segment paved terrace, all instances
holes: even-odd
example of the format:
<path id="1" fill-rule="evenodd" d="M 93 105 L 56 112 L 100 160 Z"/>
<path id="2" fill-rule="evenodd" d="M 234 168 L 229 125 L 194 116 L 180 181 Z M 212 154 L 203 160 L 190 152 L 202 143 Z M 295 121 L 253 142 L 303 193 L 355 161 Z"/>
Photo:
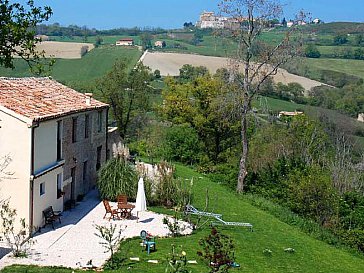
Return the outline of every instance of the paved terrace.
<path id="1" fill-rule="evenodd" d="M 104 253 L 105 249 L 98 243 L 102 240 L 95 235 L 96 230 L 94 225 L 108 225 L 111 223 L 116 224 L 121 227 L 126 227 L 123 233 L 124 238 L 129 238 L 139 236 L 141 230 L 146 230 L 155 236 L 168 236 L 169 231 L 162 221 L 164 217 L 164 215 L 147 211 L 139 213 L 139 222 L 136 221 L 136 212 L 133 212 L 133 217 L 129 220 L 112 220 L 110 221 L 103 219 L 105 212 L 102 202 L 98 199 L 96 191 L 93 191 L 85 197 L 84 201 L 80 202 L 75 208 L 70 211 L 63 212 L 62 220 L 62 224 L 55 222 L 55 230 L 48 226 L 34 236 L 35 243 L 32 247 L 30 255 L 26 258 L 13 258 L 10 253 L 0 260 L 0 269 L 11 264 L 27 264 L 45 266 L 61 266 L 75 268 L 86 265 L 88 261 L 92 259 L 92 264 L 98 267 L 102 266 L 109 257 L 109 253 Z M 192 229 L 186 228 L 184 234 L 192 233 Z M 117 205 L 110 203 L 115 207 Z"/>

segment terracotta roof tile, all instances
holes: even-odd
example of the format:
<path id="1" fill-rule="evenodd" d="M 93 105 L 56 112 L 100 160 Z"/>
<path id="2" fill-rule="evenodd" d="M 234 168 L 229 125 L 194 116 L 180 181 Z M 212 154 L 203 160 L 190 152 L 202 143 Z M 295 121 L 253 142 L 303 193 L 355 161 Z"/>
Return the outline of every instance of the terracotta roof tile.
<path id="1" fill-rule="evenodd" d="M 78 92 L 49 78 L 37 78 L 33 77 L 23 78 L 12 78 L 0 77 L 0 105 L 1 105 L 19 114 L 35 121 L 38 120 L 46 120 L 74 113 L 95 109 L 108 107 L 108 105 L 92 98 L 89 105 L 86 104 L 86 95 Z"/>

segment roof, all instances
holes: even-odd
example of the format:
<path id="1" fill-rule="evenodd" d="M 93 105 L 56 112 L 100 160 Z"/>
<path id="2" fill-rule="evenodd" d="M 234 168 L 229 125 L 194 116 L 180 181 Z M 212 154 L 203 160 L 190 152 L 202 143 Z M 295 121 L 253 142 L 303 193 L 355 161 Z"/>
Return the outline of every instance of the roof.
<path id="1" fill-rule="evenodd" d="M 133 39 L 131 38 L 123 38 L 118 41 L 133 41 Z"/>
<path id="2" fill-rule="evenodd" d="M 12 78 L 0 77 L 0 105 L 20 115 L 35 121 L 49 120 L 74 113 L 109 107 L 107 105 L 92 98 L 90 103 L 86 104 L 87 95 L 78 92 L 50 78 L 43 77 L 43 78 L 30 77 L 24 78 Z"/>

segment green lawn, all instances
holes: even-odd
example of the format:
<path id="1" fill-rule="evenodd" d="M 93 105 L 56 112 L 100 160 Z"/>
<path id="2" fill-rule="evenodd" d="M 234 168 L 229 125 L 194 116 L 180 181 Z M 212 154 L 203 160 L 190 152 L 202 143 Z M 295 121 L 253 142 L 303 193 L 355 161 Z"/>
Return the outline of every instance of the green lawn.
<path id="1" fill-rule="evenodd" d="M 67 42 L 73 42 L 84 43 L 82 42 L 91 43 L 95 43 L 96 39 L 98 36 L 88 36 L 86 42 L 83 36 L 74 36 L 70 37 L 62 36 L 50 36 L 50 40 L 54 41 Z M 112 44 L 114 45 L 116 41 L 122 38 L 130 38 L 134 39 L 134 42 L 138 44 L 140 43 L 140 39 L 139 36 L 133 36 L 113 35 L 104 35 L 100 36 L 103 40 L 102 44 L 107 45 Z"/>
<path id="2" fill-rule="evenodd" d="M 91 51 L 80 59 L 57 59 L 50 75 L 55 79 L 73 88 L 81 90 L 89 86 L 93 85 L 94 80 L 104 75 L 108 71 L 109 71 L 116 60 L 125 58 L 129 59 L 129 70 L 133 67 L 141 55 L 141 52 L 135 48 L 130 48 L 111 46 L 102 46 Z M 20 60 L 15 60 L 16 66 L 15 70 L 0 68 L 0 76 L 22 77 L 27 76 L 31 76 L 29 69 L 25 62 Z"/>
<path id="3" fill-rule="evenodd" d="M 242 221 L 251 222 L 254 226 L 254 233 L 240 227 L 220 229 L 222 232 L 231 236 L 236 246 L 235 250 L 236 262 L 241 263 L 241 268 L 232 270 L 231 272 L 275 272 L 279 273 L 290 272 L 315 273 L 319 272 L 336 273 L 362 273 L 364 268 L 364 257 L 359 254 L 355 254 L 330 246 L 325 243 L 312 238 L 301 232 L 296 228 L 282 222 L 273 216 L 253 206 L 242 196 L 238 196 L 221 185 L 212 182 L 203 175 L 181 165 L 177 165 L 177 176 L 187 179 L 194 178 L 193 191 L 193 204 L 198 208 L 204 207 L 206 189 L 208 189 L 210 198 L 210 209 L 217 213 L 222 213 L 225 221 Z M 171 248 L 172 243 L 186 251 L 188 260 L 198 260 L 198 265 L 191 265 L 190 269 L 194 272 L 204 273 L 208 271 L 207 267 L 198 257 L 196 252 L 199 248 L 198 240 L 207 235 L 210 229 L 206 227 L 187 237 L 157 239 L 157 251 L 148 255 L 142 251 L 139 245 L 140 239 L 129 240 L 121 245 L 121 253 L 125 253 L 129 257 L 140 257 L 140 262 L 129 262 L 122 268 L 116 271 L 107 270 L 104 272 L 164 272 L 165 265 L 164 261 Z M 68 271 L 58 269 L 40 268 L 36 269 L 25 266 L 13 266 L 0 271 L 5 272 L 63 273 Z M 145 261 L 149 259 L 159 260 L 160 264 L 150 264 Z M 288 247 L 295 248 L 295 253 L 287 253 L 283 250 Z M 262 251 L 267 248 L 272 251 L 272 256 L 266 256 Z M 154 208 L 158 211 L 165 211 L 165 209 Z"/>
<path id="4" fill-rule="evenodd" d="M 330 59 L 322 58 L 316 59 L 310 58 L 306 58 L 304 62 L 310 69 L 311 70 L 331 70 L 339 72 L 342 72 L 347 74 L 356 76 L 361 78 L 364 79 L 364 61 L 360 60 L 337 59 Z"/>

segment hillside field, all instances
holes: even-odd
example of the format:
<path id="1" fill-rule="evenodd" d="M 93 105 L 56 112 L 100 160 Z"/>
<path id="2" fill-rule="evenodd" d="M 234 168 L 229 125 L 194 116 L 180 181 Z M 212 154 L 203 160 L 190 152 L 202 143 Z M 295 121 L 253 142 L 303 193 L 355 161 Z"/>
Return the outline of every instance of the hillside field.
<path id="1" fill-rule="evenodd" d="M 37 43 L 36 49 L 37 51 L 42 52 L 44 51 L 45 57 L 50 58 L 74 59 L 80 59 L 82 56 L 82 50 L 86 50 L 86 48 L 88 52 L 92 50 L 94 47 L 94 45 L 90 43 L 80 43 L 70 42 L 70 43 L 51 41 L 45 41 L 38 44 Z"/>
<path id="2" fill-rule="evenodd" d="M 168 53 L 150 53 L 148 52 L 142 62 L 153 70 L 160 69 L 161 75 L 165 76 L 169 75 L 171 76 L 175 76 L 179 75 L 179 69 L 185 64 L 190 64 L 194 66 L 205 66 L 209 69 L 211 73 L 215 73 L 218 68 L 228 67 L 228 59 L 226 58 L 209 56 L 194 55 L 192 54 Z M 307 91 L 314 87 L 322 85 L 322 83 L 306 78 L 289 73 L 283 69 L 279 69 L 278 73 L 273 76 L 274 82 L 280 82 L 286 84 L 293 82 L 297 82 L 303 86 Z"/>
<path id="3" fill-rule="evenodd" d="M 83 91 L 92 85 L 93 81 L 101 77 L 110 70 L 115 61 L 119 59 L 129 59 L 129 69 L 132 69 L 142 54 L 136 47 L 129 48 L 112 46 L 100 46 L 102 47 L 96 48 L 88 53 L 80 59 L 57 59 L 55 64 L 50 72 L 50 76 L 57 80 L 78 90 Z M 14 70 L 2 68 L 0 68 L 0 76 L 19 77 L 32 76 L 26 63 L 21 60 L 15 60 L 16 67 Z"/>

